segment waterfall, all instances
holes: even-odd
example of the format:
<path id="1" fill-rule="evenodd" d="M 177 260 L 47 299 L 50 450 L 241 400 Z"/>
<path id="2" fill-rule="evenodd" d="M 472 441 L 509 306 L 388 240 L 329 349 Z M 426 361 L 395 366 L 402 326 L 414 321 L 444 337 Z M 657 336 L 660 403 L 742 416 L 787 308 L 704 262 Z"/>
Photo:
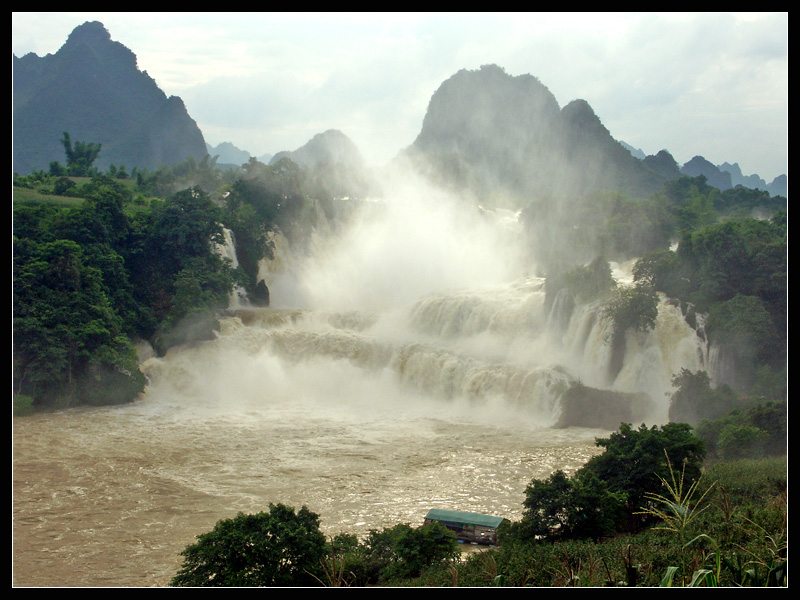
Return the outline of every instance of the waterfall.
<path id="1" fill-rule="evenodd" d="M 220 354 L 245 352 L 249 357 L 244 365 L 275 361 L 286 366 L 303 364 L 317 373 L 313 387 L 322 386 L 326 372 L 345 369 L 364 381 L 375 380 L 433 404 L 455 403 L 464 407 L 526 413 L 541 426 L 553 426 L 561 414 L 560 395 L 572 381 L 580 380 L 587 386 L 628 394 L 646 394 L 654 405 L 641 419 L 658 423 L 666 422 L 672 376 L 682 368 L 696 369 L 706 368 L 705 343 L 685 321 L 679 308 L 662 296 L 654 329 L 645 333 L 628 332 L 623 368 L 612 381 L 608 376 L 610 325 L 599 304 L 580 305 L 574 309 L 562 334 L 556 337 L 546 318 L 541 281 L 528 280 L 493 290 L 444 292 L 425 297 L 404 311 L 383 314 L 358 311 L 344 312 L 301 309 L 239 309 L 224 320 L 216 344 Z M 304 395 L 310 371 L 305 380 L 294 383 L 299 394 Z M 382 399 L 376 396 L 372 401 L 379 405 Z M 241 368 L 239 361 L 228 368 Z"/>
<path id="2" fill-rule="evenodd" d="M 223 231 L 225 242 L 221 245 L 216 245 L 215 250 L 221 256 L 229 260 L 232 268 L 237 268 L 239 264 L 236 252 L 234 239 L 232 232 L 228 229 L 224 227 Z M 239 308 L 247 306 L 246 291 L 239 286 L 235 286 L 231 294 L 229 305 L 230 308 Z"/>
<path id="3" fill-rule="evenodd" d="M 610 375 L 612 323 L 604 314 L 602 301 L 576 304 L 571 294 L 564 289 L 546 306 L 543 278 L 526 275 L 531 266 L 522 259 L 518 213 L 482 208 L 475 210 L 446 196 L 427 197 L 404 190 L 399 200 L 346 205 L 347 219 L 330 220 L 317 202 L 308 210 L 315 214 L 302 246 L 292 245 L 279 230 L 272 233 L 273 258 L 262 259 L 258 276 L 270 287 L 271 308 L 255 310 L 235 294 L 216 343 L 218 353 L 247 353 L 247 365 L 304 365 L 305 379 L 294 383 L 300 397 L 325 387 L 324 378 L 341 369 L 364 381 L 364 389 L 352 393 L 371 395 L 374 384 L 388 396 L 407 395 L 419 401 L 511 413 L 524 412 L 541 426 L 552 427 L 562 415 L 561 395 L 574 381 L 622 397 L 647 397 L 651 401 L 638 404 L 631 416 L 653 423 L 666 423 L 672 377 L 682 369 L 706 369 L 709 363 L 705 340 L 687 323 L 679 307 L 661 295 L 654 329 L 646 332 L 626 331 L 622 369 Z M 633 260 L 610 266 L 618 285 L 632 285 Z M 222 253 L 236 263 L 233 241 L 228 231 Z M 376 396 L 369 401 L 376 406 L 383 400 Z M 150 364 L 151 371 L 164 368 Z"/>

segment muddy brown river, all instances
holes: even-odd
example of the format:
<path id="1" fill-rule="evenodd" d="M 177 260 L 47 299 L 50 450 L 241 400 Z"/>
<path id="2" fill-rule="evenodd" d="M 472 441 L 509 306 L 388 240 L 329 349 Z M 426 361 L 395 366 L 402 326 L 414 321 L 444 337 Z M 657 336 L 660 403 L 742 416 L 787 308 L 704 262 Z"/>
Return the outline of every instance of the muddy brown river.
<path id="1" fill-rule="evenodd" d="M 224 416 L 217 414 L 191 415 L 172 405 L 171 411 L 154 410 L 148 397 L 135 405 L 118 408 L 78 410 L 13 419 L 13 553 L 12 580 L 14 586 L 166 586 L 181 564 L 180 551 L 222 518 L 263 510 L 272 502 L 298 507 L 304 504 L 320 515 L 325 534 L 344 532 L 359 534 L 404 522 L 419 526 L 429 508 L 438 507 L 491 513 L 514 519 L 520 516 L 525 487 L 531 478 L 546 476 L 556 468 L 576 469 L 595 453 L 594 430 L 529 430 L 516 424 L 489 424 L 420 413 L 405 422 L 389 409 L 377 415 L 351 413 L 335 419 L 308 406 L 280 412 L 251 410 Z"/>

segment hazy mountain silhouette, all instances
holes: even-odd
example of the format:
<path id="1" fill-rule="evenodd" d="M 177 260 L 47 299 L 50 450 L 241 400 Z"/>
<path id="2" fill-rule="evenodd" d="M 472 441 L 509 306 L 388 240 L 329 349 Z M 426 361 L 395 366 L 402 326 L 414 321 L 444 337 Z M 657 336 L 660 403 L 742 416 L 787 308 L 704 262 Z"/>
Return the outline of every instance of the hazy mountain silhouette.
<path id="1" fill-rule="evenodd" d="M 301 147 L 293 151 L 280 151 L 270 159 L 270 164 L 274 164 L 282 158 L 287 157 L 300 166 L 307 168 L 313 168 L 320 165 L 341 163 L 356 168 L 363 168 L 364 162 L 359 150 L 353 141 L 339 130 L 332 129 L 316 135 Z"/>
<path id="2" fill-rule="evenodd" d="M 774 195 L 787 195 L 785 174 L 768 184 L 755 175 L 744 177 L 736 163 L 716 166 L 698 156 L 680 168 L 666 149 L 651 157 L 614 139 L 585 100 L 574 100 L 561 109 L 549 89 L 532 75 L 510 76 L 497 65 L 484 65 L 478 70 L 461 70 L 446 80 L 432 96 L 418 138 L 399 155 L 442 184 L 487 197 L 546 198 L 584 195 L 598 189 L 645 197 L 679 175 L 705 175 L 709 183 L 724 190 L 737 185 L 762 188 Z M 113 163 L 119 166 L 152 168 L 178 163 L 190 156 L 199 161 L 208 153 L 220 156 L 219 164 L 243 165 L 251 155 L 226 142 L 211 149 L 180 98 L 166 96 L 148 74 L 138 69 L 134 52 L 114 40 L 100 22 L 88 22 L 74 29 L 63 46 L 55 54 L 12 56 L 13 102 L 13 169 L 24 175 L 35 169 L 48 169 L 50 161 L 66 161 L 60 140 L 66 130 L 73 140 L 103 144 L 96 166 L 103 170 Z M 338 194 L 370 187 L 372 177 L 354 143 L 340 131 L 329 130 L 315 136 L 301 148 L 259 158 L 274 163 L 286 156 L 307 170 L 315 170 L 323 189 Z"/>
<path id="3" fill-rule="evenodd" d="M 206 142 L 207 153 L 212 157 L 218 157 L 217 166 L 222 166 L 226 165 L 238 167 L 246 163 L 250 160 L 251 156 L 249 152 L 241 149 L 229 142 L 222 142 L 216 146 L 212 146 Z"/>
<path id="4" fill-rule="evenodd" d="M 476 70 L 461 70 L 442 83 L 431 98 L 420 133 L 412 145 L 400 153 L 399 159 L 408 160 L 435 181 L 454 188 L 473 191 L 480 197 L 510 197 L 518 199 L 579 197 L 597 190 L 620 192 L 636 197 L 647 197 L 667 181 L 685 175 L 705 175 L 709 184 L 723 190 L 739 185 L 765 190 L 774 195 L 786 195 L 786 176 L 782 175 L 768 185 L 757 176 L 744 177 L 736 164 L 716 167 L 700 156 L 680 167 L 666 149 L 649 156 L 625 143 L 615 140 L 585 100 L 577 99 L 560 108 L 553 94 L 533 75 L 510 76 L 498 65 L 485 65 Z"/>
<path id="5" fill-rule="evenodd" d="M 785 174 L 777 177 L 770 183 L 768 183 L 758 175 L 754 174 L 745 176 L 742 172 L 740 167 L 737 162 L 732 164 L 725 162 L 716 166 L 719 170 L 730 175 L 731 184 L 733 187 L 740 185 L 747 188 L 763 190 L 769 192 L 773 196 L 787 196 L 787 179 Z"/>
<path id="6" fill-rule="evenodd" d="M 769 184 L 757 174 L 744 176 L 738 163 L 731 164 L 726 162 L 716 166 L 702 156 L 696 156 L 679 169 L 674 160 L 668 153 L 661 152 L 656 156 L 646 156 L 642 150 L 635 148 L 624 142 L 620 142 L 635 157 L 642 160 L 655 170 L 661 170 L 668 179 L 672 179 L 681 175 L 695 176 L 702 175 L 706 177 L 708 183 L 721 190 L 725 190 L 740 185 L 746 188 L 766 191 L 772 196 L 787 196 L 787 178 L 785 174 L 777 177 Z M 668 160 L 661 154 L 667 154 Z"/>
<path id="7" fill-rule="evenodd" d="M 644 159 L 647 155 L 642 149 L 633 147 L 620 139 L 620 144 L 628 150 L 629 150 L 634 157 L 640 159 Z"/>
<path id="8" fill-rule="evenodd" d="M 340 196 L 366 196 L 376 192 L 376 186 L 372 173 L 366 166 L 360 151 L 352 140 L 339 130 L 332 129 L 316 135 L 304 145 L 296 150 L 278 152 L 271 159 L 269 164 L 273 165 L 284 158 L 288 158 L 310 173 L 310 188 L 316 194 L 333 197 Z"/>
<path id="9" fill-rule="evenodd" d="M 152 168 L 184 161 L 190 156 L 199 162 L 207 153 L 202 133 L 179 97 L 165 95 L 150 76 L 138 69 L 135 54 L 123 45 L 111 40 L 109 33 L 100 22 L 87 22 L 74 29 L 63 46 L 56 53 L 40 57 L 32 53 L 13 59 L 13 169 L 23 175 L 35 169 L 47 170 L 51 161 L 65 162 L 64 149 L 60 142 L 65 130 L 73 140 L 103 144 L 95 166 L 103 170 L 113 163 L 119 166 Z"/>
<path id="10" fill-rule="evenodd" d="M 695 177 L 699 175 L 705 176 L 709 184 L 723 191 L 740 185 L 746 188 L 757 189 L 768 192 L 772 196 L 780 196 L 787 197 L 787 175 L 781 175 L 777 177 L 769 184 L 756 174 L 747 176 L 743 175 L 738 163 L 731 164 L 726 162 L 721 165 L 714 165 L 702 156 L 696 156 L 681 168 L 681 174 Z"/>
<path id="11" fill-rule="evenodd" d="M 681 174 L 693 177 L 701 175 L 706 177 L 708 184 L 719 189 L 724 191 L 733 187 L 731 179 L 730 173 L 721 170 L 702 156 L 695 156 L 688 162 L 681 167 Z"/>
<path id="12" fill-rule="evenodd" d="M 574 100 L 561 109 L 549 89 L 532 75 L 512 76 L 496 65 L 484 65 L 478 71 L 461 70 L 444 82 L 432 96 L 418 138 L 401 155 L 443 183 L 459 187 L 462 182 L 481 195 L 510 195 L 516 197 L 549 197 L 584 194 L 599 188 L 638 195 L 647 194 L 659 188 L 666 179 L 663 171 L 651 169 L 647 163 L 634 157 L 627 148 L 614 139 L 585 100 Z"/>

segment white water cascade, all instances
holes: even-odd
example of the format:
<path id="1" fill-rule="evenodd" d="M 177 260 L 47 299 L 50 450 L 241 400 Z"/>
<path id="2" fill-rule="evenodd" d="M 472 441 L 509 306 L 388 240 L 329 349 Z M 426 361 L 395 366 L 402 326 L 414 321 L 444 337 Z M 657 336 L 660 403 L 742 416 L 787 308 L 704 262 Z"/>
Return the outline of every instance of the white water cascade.
<path id="1" fill-rule="evenodd" d="M 308 244 L 298 251 L 277 235 L 274 260 L 263 262 L 260 275 L 270 288 L 271 308 L 253 309 L 233 302 L 216 339 L 170 350 L 164 357 L 147 357 L 140 365 L 149 382 L 143 398 L 127 406 L 66 410 L 14 421 L 14 578 L 16 585 L 165 586 L 181 564 L 180 552 L 220 519 L 265 509 L 270 502 L 304 506 L 319 514 L 324 532 L 359 534 L 404 522 L 419 526 L 430 507 L 463 510 L 520 518 L 526 484 L 560 469 L 572 473 L 599 451 L 593 440 L 610 432 L 600 427 L 558 427 L 561 393 L 575 378 L 592 387 L 647 394 L 653 401 L 647 424 L 665 422 L 670 377 L 683 366 L 695 370 L 705 364 L 704 346 L 673 305 L 662 299 L 655 329 L 645 334 L 629 334 L 622 370 L 609 382 L 607 324 L 597 305 L 545 311 L 544 282 L 525 258 L 519 225 L 513 213 L 474 209 L 409 179 L 382 203 L 365 203 L 344 226 L 322 220 Z M 622 284 L 628 266 L 614 266 Z"/>
<path id="2" fill-rule="evenodd" d="M 236 253 L 232 231 L 226 228 L 223 231 L 225 238 L 225 243 L 222 245 L 217 245 L 215 249 L 218 254 L 230 261 L 232 269 L 238 267 L 238 259 Z M 246 291 L 236 285 L 231 295 L 230 302 L 230 308 L 242 308 L 248 305 L 246 298 Z"/>
<path id="3" fill-rule="evenodd" d="M 429 411 L 448 405 L 469 407 L 470 412 L 513 415 L 541 427 L 553 427 L 560 415 L 559 395 L 573 379 L 596 388 L 649 395 L 653 405 L 641 419 L 650 423 L 666 423 L 671 380 L 681 369 L 703 370 L 708 362 L 706 344 L 686 322 L 679 308 L 661 296 L 655 328 L 646 333 L 628 331 L 622 370 L 612 379 L 608 374 L 610 325 L 599 304 L 580 305 L 566 312 L 558 309 L 558 300 L 548 314 L 544 306 L 544 279 L 526 274 L 530 267 L 522 259 L 520 229 L 514 213 L 471 210 L 439 197 L 439 203 L 410 196 L 397 203 L 365 211 L 339 236 L 325 223 L 326 236 L 314 235 L 309 251 L 293 256 L 285 238 L 276 235 L 276 259 L 263 261 L 259 276 L 270 282 L 272 305 L 270 309 L 232 311 L 217 344 L 248 347 L 288 364 L 326 363 L 342 369 L 356 369 L 358 379 L 391 382 L 394 394 L 415 394 Z M 632 285 L 633 262 L 611 265 L 618 285 Z"/>

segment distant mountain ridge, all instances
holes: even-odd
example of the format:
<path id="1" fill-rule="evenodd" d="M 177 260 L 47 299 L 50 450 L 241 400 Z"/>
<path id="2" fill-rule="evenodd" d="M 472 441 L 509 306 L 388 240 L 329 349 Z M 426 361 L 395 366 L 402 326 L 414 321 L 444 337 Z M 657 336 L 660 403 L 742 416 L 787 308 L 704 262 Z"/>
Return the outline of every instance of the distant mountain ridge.
<path id="1" fill-rule="evenodd" d="M 270 159 L 270 164 L 274 164 L 284 157 L 288 157 L 300 166 L 307 168 L 313 168 L 323 164 L 333 164 L 340 163 L 356 168 L 364 168 L 364 162 L 359 150 L 353 141 L 339 130 L 331 129 L 324 132 L 317 134 L 303 146 L 293 151 L 280 151 Z"/>
<path id="2" fill-rule="evenodd" d="M 207 152 L 212 158 L 217 157 L 217 165 L 233 165 L 240 166 L 248 162 L 251 157 L 250 153 L 237 147 L 229 142 L 223 142 L 214 147 L 206 143 Z"/>
<path id="3" fill-rule="evenodd" d="M 354 196 L 364 197 L 376 194 L 378 187 L 371 170 L 367 167 L 357 146 L 347 135 L 337 129 L 331 129 L 316 135 L 304 145 L 293 151 L 282 151 L 275 154 L 270 161 L 270 165 L 274 165 L 284 158 L 288 158 L 309 172 L 310 181 L 309 188 L 316 194 L 328 197 Z"/>
<path id="4" fill-rule="evenodd" d="M 714 165 L 701 156 L 696 156 L 681 168 L 681 174 L 692 176 L 704 175 L 707 179 L 709 184 L 723 191 L 739 185 L 747 188 L 765 190 L 772 196 L 780 196 L 787 197 L 788 193 L 787 184 L 787 178 L 785 174 L 777 177 L 769 184 L 757 175 L 743 176 L 738 163 L 730 164 L 726 162 L 718 166 Z"/>
<path id="5" fill-rule="evenodd" d="M 725 162 L 720 165 L 714 165 L 702 156 L 696 156 L 679 169 L 680 174 L 695 177 L 699 175 L 705 176 L 709 184 L 723 191 L 740 185 L 746 188 L 766 191 L 772 196 L 787 196 L 787 178 L 785 174 L 777 177 L 769 184 L 757 174 L 744 176 L 738 163 L 732 164 Z M 646 160 L 653 157 L 647 157 L 643 151 L 620 140 L 621 145 L 630 151 L 633 156 L 641 160 Z"/>
<path id="6" fill-rule="evenodd" d="M 87 22 L 74 29 L 63 46 L 56 53 L 40 57 L 32 53 L 12 59 L 13 114 L 13 169 L 24 175 L 37 168 L 46 171 L 51 161 L 65 162 L 64 149 L 60 142 L 65 130 L 73 140 L 103 144 L 96 166 L 104 171 L 111 163 L 128 167 L 156 168 L 162 164 L 171 165 L 192 157 L 199 162 L 207 153 L 202 132 L 188 113 L 182 100 L 176 96 L 167 97 L 150 76 L 138 69 L 135 54 L 120 43 L 112 41 L 109 33 L 100 22 Z"/>
<path id="7" fill-rule="evenodd" d="M 552 93 L 533 75 L 510 76 L 498 65 L 485 65 L 474 71 L 462 69 L 444 81 L 431 97 L 420 132 L 412 145 L 401 151 L 397 159 L 408 161 L 441 183 L 483 195 L 548 198 L 580 196 L 600 188 L 644 197 L 681 175 L 704 175 L 710 184 L 724 190 L 737 185 L 762 189 L 773 195 L 787 196 L 787 178 L 785 173 L 768 184 L 757 175 L 744 176 L 737 163 L 716 166 L 699 156 L 680 167 L 666 149 L 650 156 L 612 137 L 586 100 L 573 100 L 561 109 Z M 167 97 L 148 74 L 138 69 L 134 52 L 112 39 L 101 22 L 88 22 L 75 28 L 57 53 L 40 57 L 32 53 L 12 59 L 12 96 L 13 169 L 23 175 L 35 169 L 47 169 L 51 161 L 65 161 L 61 139 L 66 130 L 73 140 L 103 144 L 96 166 L 104 170 L 111 164 L 152 168 L 181 162 L 191 156 L 198 162 L 207 154 L 219 157 L 218 165 L 239 166 L 249 161 L 252 155 L 226 141 L 213 148 L 205 143 L 202 133 L 179 97 Z M 340 194 L 349 184 L 375 189 L 356 145 L 342 132 L 332 129 L 318 134 L 298 149 L 260 157 L 259 161 L 273 164 L 285 156 L 307 169 L 327 170 L 324 188 Z"/>
<path id="8" fill-rule="evenodd" d="M 420 133 L 411 146 L 402 153 L 403 157 L 420 166 L 431 165 L 433 175 L 455 186 L 462 175 L 469 174 L 467 186 L 481 194 L 496 193 L 518 196 L 554 197 L 582 195 L 599 188 L 646 195 L 659 188 L 666 179 L 664 173 L 635 158 L 630 151 L 614 139 L 585 100 L 575 100 L 560 108 L 553 94 L 536 78 L 530 75 L 510 76 L 498 65 L 485 65 L 474 71 L 461 70 L 442 83 L 431 98 Z"/>
<path id="9" fill-rule="evenodd" d="M 705 176 L 709 184 L 723 190 L 740 185 L 764 190 L 773 195 L 787 196 L 786 175 L 779 176 L 769 185 L 757 176 L 744 177 L 736 164 L 717 167 L 700 156 L 680 167 L 666 149 L 648 157 L 644 152 L 613 138 L 586 100 L 577 99 L 560 108 L 553 94 L 533 75 L 510 76 L 498 65 L 483 65 L 477 70 L 461 70 L 442 83 L 431 98 L 420 133 L 411 146 L 400 153 L 401 159 L 410 161 L 436 180 L 451 186 L 477 191 L 480 196 L 492 195 L 542 198 L 580 196 L 598 189 L 645 197 L 661 188 L 665 182 L 684 175 Z"/>

